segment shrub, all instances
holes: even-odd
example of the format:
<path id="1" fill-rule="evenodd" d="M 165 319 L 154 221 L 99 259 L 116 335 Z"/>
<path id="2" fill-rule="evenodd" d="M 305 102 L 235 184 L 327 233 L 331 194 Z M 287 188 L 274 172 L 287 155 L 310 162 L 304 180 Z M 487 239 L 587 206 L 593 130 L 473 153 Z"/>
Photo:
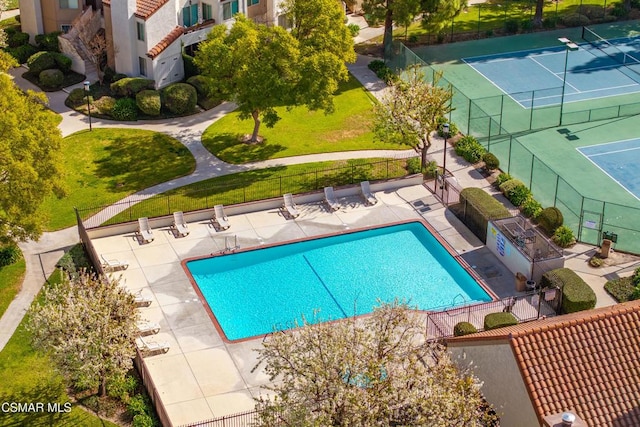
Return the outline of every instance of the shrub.
<path id="1" fill-rule="evenodd" d="M 208 95 L 207 81 L 211 78 L 201 75 L 197 75 L 187 78 L 186 82 L 191 85 L 195 88 L 198 95 Z"/>
<path id="2" fill-rule="evenodd" d="M 30 71 L 35 74 L 40 74 L 42 71 L 55 68 L 56 66 L 54 55 L 50 52 L 42 51 L 44 52 L 38 52 L 33 55 L 28 59 L 27 64 Z"/>
<path id="3" fill-rule="evenodd" d="M 615 3 L 614 3 L 612 8 L 610 12 L 611 14 L 612 15 L 618 18 L 622 18 L 627 16 L 629 12 L 625 9 L 624 4 L 623 2 L 617 2 Z"/>
<path id="4" fill-rule="evenodd" d="M 130 415 L 133 416 L 140 414 L 146 414 L 146 404 L 144 400 L 143 396 L 138 394 L 131 397 L 127 405 L 127 410 Z"/>
<path id="5" fill-rule="evenodd" d="M 18 246 L 14 244 L 9 244 L 0 248 L 0 267 L 2 267 L 13 264 L 20 260 L 22 256 L 22 254 Z"/>
<path id="6" fill-rule="evenodd" d="M 155 82 L 154 80 L 138 77 L 126 77 L 113 82 L 110 86 L 111 91 L 117 96 L 124 97 L 135 97 L 137 93 L 143 90 L 155 88 Z"/>
<path id="7" fill-rule="evenodd" d="M 630 301 L 636 299 L 640 299 L 640 295 L 638 295 L 636 291 L 639 288 L 632 283 L 632 277 L 625 277 L 621 278 L 610 280 L 604 285 L 604 289 L 615 299 L 619 302 L 623 302 Z"/>
<path id="8" fill-rule="evenodd" d="M 572 230 L 566 225 L 563 225 L 558 227 L 555 231 L 553 235 L 553 241 L 559 246 L 563 248 L 569 247 L 575 243 L 575 238 Z"/>
<path id="9" fill-rule="evenodd" d="M 390 84 L 398 80 L 399 78 L 389 67 L 385 66 L 385 67 L 379 70 L 376 74 L 377 76 L 387 84 Z"/>
<path id="10" fill-rule="evenodd" d="M 168 110 L 175 114 L 183 114 L 191 112 L 195 109 L 197 101 L 197 96 L 196 89 L 191 85 L 184 83 L 176 83 L 170 85 L 163 89 L 162 93 L 162 97 L 164 105 Z"/>
<path id="11" fill-rule="evenodd" d="M 136 121 L 138 112 L 136 102 L 133 98 L 119 98 L 116 102 L 112 109 L 111 114 L 114 119 L 122 121 Z"/>
<path id="12" fill-rule="evenodd" d="M 581 13 L 591 20 L 601 18 L 604 16 L 604 10 L 602 6 L 596 5 L 590 5 L 586 4 L 581 6 L 580 11 Z"/>
<path id="13" fill-rule="evenodd" d="M 194 57 L 185 53 L 182 54 L 184 68 L 185 78 L 187 79 L 196 75 L 200 74 L 197 65 L 195 64 Z"/>
<path id="14" fill-rule="evenodd" d="M 415 34 L 411 34 L 408 39 L 408 42 L 411 43 L 417 43 L 419 40 L 418 36 Z"/>
<path id="15" fill-rule="evenodd" d="M 161 101 L 160 92 L 155 90 L 143 90 L 136 95 L 136 104 L 139 110 L 145 114 L 152 116 L 159 116 L 161 109 Z"/>
<path id="16" fill-rule="evenodd" d="M 542 277 L 541 283 L 543 287 L 553 287 L 561 289 L 563 294 L 562 303 L 562 309 L 564 313 L 569 313 L 591 309 L 595 307 L 596 301 L 596 295 L 586 282 L 573 271 L 566 268 L 558 268 L 544 273 Z"/>
<path id="17" fill-rule="evenodd" d="M 553 235 L 556 229 L 563 224 L 563 216 L 561 212 L 558 208 L 554 207 L 549 207 L 544 209 L 540 214 L 537 219 L 539 224 L 549 235 Z"/>
<path id="18" fill-rule="evenodd" d="M 61 70 L 63 73 L 67 73 L 71 70 L 72 64 L 72 60 L 68 57 L 60 53 L 53 52 L 52 54 L 57 68 Z"/>
<path id="19" fill-rule="evenodd" d="M 554 17 L 548 17 L 543 20 L 543 28 L 548 29 L 555 29 L 558 23 L 558 18 Z"/>
<path id="20" fill-rule="evenodd" d="M 490 330 L 510 326 L 517 325 L 518 321 L 512 313 L 504 312 L 500 312 L 496 313 L 490 313 L 484 317 L 484 330 Z"/>
<path id="21" fill-rule="evenodd" d="M 85 90 L 82 88 L 74 88 L 69 94 L 67 98 L 68 103 L 72 106 L 78 106 L 84 102 L 86 102 L 85 95 Z"/>
<path id="22" fill-rule="evenodd" d="M 424 175 L 428 177 L 435 177 L 440 168 L 436 161 L 429 161 L 423 171 Z"/>
<path id="23" fill-rule="evenodd" d="M 455 151 L 457 155 L 462 156 L 466 160 L 471 163 L 477 163 L 482 157 L 486 151 L 482 145 L 472 136 L 465 136 L 457 141 L 455 145 Z"/>
<path id="24" fill-rule="evenodd" d="M 472 324 L 468 322 L 458 322 L 454 327 L 454 336 L 462 336 L 472 334 L 478 332 L 476 327 Z"/>
<path id="25" fill-rule="evenodd" d="M 533 23 L 531 19 L 525 19 L 521 21 L 521 23 L 520 27 L 523 32 L 532 30 L 533 28 Z"/>
<path id="26" fill-rule="evenodd" d="M 197 102 L 203 109 L 207 110 L 214 107 L 222 102 L 223 98 L 219 93 L 214 95 L 210 94 L 207 88 L 207 81 L 209 78 L 201 75 L 197 75 L 191 77 L 187 79 L 187 83 L 192 85 L 196 89 L 198 101 Z"/>
<path id="27" fill-rule="evenodd" d="M 454 136 L 458 134 L 459 130 L 454 122 L 451 122 L 445 117 L 442 116 L 437 119 L 437 130 L 438 136 L 442 137 L 446 136 L 445 135 L 443 130 L 444 124 L 449 123 L 449 137 Z"/>
<path id="28" fill-rule="evenodd" d="M 28 33 L 20 32 L 16 32 L 11 34 L 7 36 L 7 46 L 13 48 L 28 44 L 30 37 Z"/>
<path id="29" fill-rule="evenodd" d="M 588 262 L 591 267 L 598 268 L 604 265 L 604 260 L 597 255 L 595 255 L 591 257 Z"/>
<path id="30" fill-rule="evenodd" d="M 55 69 L 47 69 L 39 73 L 39 81 L 41 85 L 47 88 L 56 88 L 61 86 L 64 81 L 64 75 L 61 70 Z"/>
<path id="31" fill-rule="evenodd" d="M 515 19 L 510 19 L 505 22 L 505 32 L 509 34 L 515 34 L 518 32 L 520 23 L 519 20 Z"/>
<path id="32" fill-rule="evenodd" d="M 542 205 L 530 195 L 529 196 L 521 206 L 522 213 L 526 216 L 534 219 L 539 216 L 543 209 Z"/>
<path id="33" fill-rule="evenodd" d="M 17 60 L 19 64 L 23 64 L 27 62 L 30 57 L 37 52 L 37 48 L 29 44 L 27 44 L 14 48 L 7 48 L 7 52 L 13 56 Z"/>
<path id="34" fill-rule="evenodd" d="M 417 174 L 422 172 L 421 167 L 421 159 L 418 157 L 413 157 L 406 160 L 406 168 L 408 173 L 411 174 Z"/>
<path id="35" fill-rule="evenodd" d="M 562 22 L 564 26 L 570 27 L 574 27 L 585 26 L 589 25 L 590 21 L 588 17 L 584 15 L 577 13 L 571 13 L 573 14 L 568 14 L 562 17 Z"/>
<path id="36" fill-rule="evenodd" d="M 640 286 L 640 267 L 634 271 L 634 275 L 632 277 L 632 282 L 634 285 L 635 286 Z"/>
<path id="37" fill-rule="evenodd" d="M 383 60 L 377 60 L 377 59 L 372 61 L 368 64 L 368 68 L 374 72 L 375 73 L 379 72 L 378 71 L 386 66 Z"/>
<path id="38" fill-rule="evenodd" d="M 499 187 L 502 193 L 511 201 L 514 206 L 520 206 L 530 197 L 531 193 L 529 189 L 519 180 L 515 179 L 511 179 L 503 183 Z"/>
<path id="39" fill-rule="evenodd" d="M 132 427 L 153 427 L 156 425 L 154 421 L 149 415 L 145 414 L 138 414 L 133 417 Z"/>
<path id="40" fill-rule="evenodd" d="M 107 66 L 104 70 L 103 81 L 105 84 L 109 84 L 113 82 L 114 81 L 113 79 L 115 75 L 115 70 L 114 70 L 110 67 Z"/>
<path id="41" fill-rule="evenodd" d="M 498 169 L 500 164 L 499 160 L 493 153 L 487 152 L 482 156 L 482 159 L 485 164 L 485 168 L 490 171 L 492 171 Z"/>
<path id="42" fill-rule="evenodd" d="M 108 96 L 103 96 L 95 101 L 94 105 L 98 110 L 102 114 L 112 116 L 112 113 L 117 101 L 115 98 Z"/>
<path id="43" fill-rule="evenodd" d="M 123 79 L 129 77 L 125 74 L 121 73 L 116 73 L 113 75 L 112 82 L 116 82 Z"/>
<path id="44" fill-rule="evenodd" d="M 503 183 L 512 179 L 514 178 L 509 174 L 507 173 L 500 173 L 496 179 L 495 184 L 498 187 L 500 187 Z"/>
<path id="45" fill-rule="evenodd" d="M 358 36 L 360 29 L 359 25 L 354 23 L 352 23 L 347 25 L 348 28 L 351 36 L 354 37 Z"/>
<path id="46" fill-rule="evenodd" d="M 45 34 L 40 34 L 35 36 L 35 41 L 39 49 L 47 51 L 55 52 L 59 52 L 59 45 L 58 36 L 63 32 L 59 31 L 49 33 Z"/>

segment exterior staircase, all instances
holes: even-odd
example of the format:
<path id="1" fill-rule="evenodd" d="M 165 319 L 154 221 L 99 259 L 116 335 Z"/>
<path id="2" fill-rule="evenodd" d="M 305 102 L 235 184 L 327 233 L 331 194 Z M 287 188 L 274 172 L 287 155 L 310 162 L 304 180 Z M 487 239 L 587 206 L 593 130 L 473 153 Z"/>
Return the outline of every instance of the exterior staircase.
<path id="1" fill-rule="evenodd" d="M 85 75 L 87 81 L 94 82 L 99 80 L 97 67 L 92 59 L 92 54 L 90 48 L 85 44 L 84 40 L 92 40 L 103 27 L 102 17 L 99 10 L 95 10 L 91 7 L 86 7 L 72 22 L 72 29 L 67 33 L 59 36 L 60 47 L 62 52 L 71 57 L 73 62 L 72 69 L 77 72 Z"/>

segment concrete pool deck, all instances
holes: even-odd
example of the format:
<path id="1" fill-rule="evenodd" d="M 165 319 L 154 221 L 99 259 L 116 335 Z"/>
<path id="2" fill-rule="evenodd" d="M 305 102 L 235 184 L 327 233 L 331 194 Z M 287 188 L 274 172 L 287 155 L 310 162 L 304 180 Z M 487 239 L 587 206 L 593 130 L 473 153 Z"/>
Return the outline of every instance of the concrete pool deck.
<path id="1" fill-rule="evenodd" d="M 241 249 L 342 231 L 379 225 L 410 219 L 426 219 L 441 235 L 483 278 L 492 290 L 501 297 L 515 294 L 514 277 L 473 234 L 421 184 L 377 193 L 379 204 L 367 207 L 355 196 L 337 197 L 342 207 L 332 214 L 319 202 L 298 205 L 301 215 L 297 220 L 286 219 L 278 209 L 228 216 L 232 228 L 218 232 L 209 221 L 189 222 L 190 235 L 176 239 L 168 226 L 154 229 L 155 241 L 141 245 L 132 233 L 92 239 L 96 251 L 107 258 L 127 261 L 130 265 L 127 270 L 111 273 L 116 277 L 121 276 L 123 285 L 133 292 L 140 292 L 153 301 L 149 307 L 140 309 L 142 318 L 159 324 L 161 328 L 157 335 L 145 337 L 146 341 L 167 342 L 170 346 L 168 353 L 145 357 L 144 362 L 169 419 L 173 426 L 190 423 L 254 409 L 254 398 L 263 393 L 259 388 L 270 381 L 262 368 L 254 370 L 257 354 L 252 350 L 260 344 L 260 339 L 236 343 L 224 343 L 180 264 L 182 260 L 219 252 L 225 248 L 225 237 L 236 236 Z"/>

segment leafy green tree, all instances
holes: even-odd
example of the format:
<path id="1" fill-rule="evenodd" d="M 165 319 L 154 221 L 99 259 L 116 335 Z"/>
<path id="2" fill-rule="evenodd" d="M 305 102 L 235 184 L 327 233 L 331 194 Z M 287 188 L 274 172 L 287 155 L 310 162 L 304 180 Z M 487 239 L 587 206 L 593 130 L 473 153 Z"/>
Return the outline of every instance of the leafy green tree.
<path id="1" fill-rule="evenodd" d="M 459 15 L 462 10 L 466 7 L 466 0 L 425 0 L 422 4 L 422 27 L 429 31 L 431 33 L 438 33 L 442 31 L 446 25 L 450 24 L 452 19 Z"/>
<path id="2" fill-rule="evenodd" d="M 364 0 L 362 5 L 364 12 L 374 20 L 384 22 L 384 33 L 383 37 L 384 57 L 388 59 L 391 55 L 393 36 L 393 28 L 394 24 L 408 26 L 422 10 L 421 0 Z"/>
<path id="3" fill-rule="evenodd" d="M 257 405 L 260 410 L 259 426 L 386 426 L 394 425 L 413 426 L 477 426 L 489 424 L 478 381 L 470 373 L 459 371 L 441 346 L 427 341 L 423 317 L 403 304 L 393 303 L 379 306 L 371 316 L 317 324 L 304 323 L 303 327 L 294 330 L 274 333 L 259 350 L 259 363 L 264 363 L 267 375 L 279 381 L 265 387 L 273 393 L 272 398 L 260 398 Z"/>
<path id="4" fill-rule="evenodd" d="M 70 379 L 73 385 L 80 389 L 89 389 L 98 388 L 99 396 L 105 396 L 107 386 L 110 382 L 122 379 L 132 366 L 132 360 L 135 355 L 135 338 L 138 332 L 136 323 L 139 318 L 134 296 L 118 285 L 118 280 L 108 279 L 104 276 L 97 277 L 86 274 L 80 274 L 71 279 L 63 279 L 62 283 L 49 286 L 44 290 L 42 304 L 33 306 L 28 327 L 33 336 L 34 347 L 49 353 L 57 365 Z"/>
<path id="5" fill-rule="evenodd" d="M 391 84 L 381 103 L 374 107 L 375 116 L 373 130 L 379 140 L 406 144 L 411 146 L 416 152 L 421 154 L 421 170 L 427 166 L 427 153 L 432 144 L 431 139 L 432 133 L 438 129 L 438 119 L 447 115 L 451 110 L 451 88 L 437 86 L 441 75 L 436 74 L 433 83 L 427 82 L 419 68 L 415 67 L 408 70 L 406 80 L 400 80 Z"/>
<path id="6" fill-rule="evenodd" d="M 43 200 L 53 192 L 59 195 L 63 193 L 59 183 L 61 134 L 57 127 L 60 118 L 45 108 L 47 100 L 44 95 L 28 91 L 26 94 L 19 90 L 6 72 L 16 62 L 7 54 L 0 50 L 0 129 L 0 242 L 31 239 L 37 239 L 42 231 L 44 219 L 38 208 Z"/>
<path id="7" fill-rule="evenodd" d="M 344 23 L 344 13 L 340 4 L 335 0 L 285 0 L 281 6 L 283 11 L 293 23 L 290 34 L 299 42 L 300 56 L 298 65 L 300 79 L 294 90 L 297 98 L 296 102 L 301 105 L 305 105 L 312 110 L 320 109 L 329 112 L 333 112 L 333 97 L 338 88 L 339 82 L 348 80 L 348 70 L 345 64 L 355 62 L 356 58 L 353 42 L 349 29 Z"/>
<path id="8" fill-rule="evenodd" d="M 300 52 L 297 40 L 282 27 L 257 24 L 242 15 L 237 14 L 233 26 L 229 31 L 225 25 L 215 26 L 209 34 L 207 40 L 201 43 L 194 62 L 207 78 L 207 91 L 237 104 L 241 119 L 254 118 L 254 128 L 249 142 L 257 142 L 261 120 L 268 127 L 272 127 L 280 119 L 274 107 L 285 105 L 289 106 L 295 103 L 294 88 L 300 79 L 297 65 L 300 57 Z"/>

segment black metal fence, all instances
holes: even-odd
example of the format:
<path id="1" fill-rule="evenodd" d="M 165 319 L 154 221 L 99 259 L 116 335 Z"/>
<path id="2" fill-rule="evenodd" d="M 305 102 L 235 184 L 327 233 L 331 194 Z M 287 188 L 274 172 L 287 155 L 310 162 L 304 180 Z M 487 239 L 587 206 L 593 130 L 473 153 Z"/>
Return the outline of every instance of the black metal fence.
<path id="1" fill-rule="evenodd" d="M 256 410 L 249 411 L 225 416 L 181 426 L 182 427 L 247 427 L 255 425 L 258 420 L 259 414 Z"/>

